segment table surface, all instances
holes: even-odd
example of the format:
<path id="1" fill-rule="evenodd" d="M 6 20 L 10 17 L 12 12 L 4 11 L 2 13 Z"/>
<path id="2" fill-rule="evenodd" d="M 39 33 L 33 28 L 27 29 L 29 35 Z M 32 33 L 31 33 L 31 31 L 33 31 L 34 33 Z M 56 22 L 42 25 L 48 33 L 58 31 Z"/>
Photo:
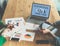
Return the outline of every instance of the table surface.
<path id="1" fill-rule="evenodd" d="M 10 40 L 10 38 L 6 38 L 8 40 L 5 42 L 4 46 L 53 46 L 53 44 L 51 42 L 50 40 L 52 40 L 52 36 L 50 34 L 49 35 L 46 35 L 38 32 L 35 32 L 35 37 L 32 43 L 31 41 L 24 41 L 24 40 L 22 40 L 19 42 L 19 41 L 13 41 L 13 40 Z M 49 40 L 49 43 L 48 44 L 38 44 L 36 43 L 36 40 Z M 49 39 L 51 39 L 49 40 Z"/>
<path id="2" fill-rule="evenodd" d="M 8 3 L 6 9 L 4 13 L 3 20 L 2 18 L 3 22 L 6 18 L 9 18 L 20 17 L 24 17 L 25 20 L 31 13 L 32 3 L 37 3 L 44 4 L 51 5 L 50 15 L 48 21 L 51 23 L 56 22 L 54 21 L 60 20 L 60 17 L 55 6 L 54 2 L 51 1 L 53 0 L 46 0 L 48 1 L 44 0 L 8 0 Z"/>
<path id="3" fill-rule="evenodd" d="M 24 16 L 23 17 L 26 17 L 30 14 L 31 10 L 30 12 L 31 8 L 31 7 L 30 3 L 31 4 L 34 2 L 42 3 L 46 4 L 50 4 L 51 6 L 51 10 L 49 20 L 51 22 L 55 22 L 53 21 L 59 20 L 59 16 L 53 2 L 50 0 L 45 1 L 47 0 L 28 0 L 30 1 L 26 0 L 9 0 L 7 6 L 2 20 L 4 21 L 6 18 L 11 18 Z M 42 34 L 38 35 L 38 33 L 36 33 L 35 37 L 33 42 L 23 41 L 20 42 L 16 41 L 9 40 L 9 38 L 6 38 L 7 40 L 5 44 L 3 45 L 6 46 L 52 46 L 52 44 L 48 43 L 50 44 L 36 44 L 36 40 L 40 40 L 49 39 L 52 37 L 48 36 L 50 37 L 47 36 L 46 38 L 46 36 Z M 54 13 L 53 14 L 53 12 L 54 12 Z M 27 16 L 25 16 L 25 15 L 26 15 Z M 26 19 L 27 18 L 25 18 L 25 19 Z"/>

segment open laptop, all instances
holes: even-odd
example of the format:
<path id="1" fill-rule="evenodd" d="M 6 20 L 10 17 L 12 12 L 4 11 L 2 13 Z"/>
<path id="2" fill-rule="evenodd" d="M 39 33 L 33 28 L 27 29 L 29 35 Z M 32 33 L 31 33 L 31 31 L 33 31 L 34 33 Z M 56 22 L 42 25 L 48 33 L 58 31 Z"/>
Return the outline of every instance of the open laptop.
<path id="1" fill-rule="evenodd" d="M 50 12 L 50 5 L 41 4 L 35 3 L 32 4 L 31 16 L 28 17 L 27 22 L 31 23 L 40 24 L 44 22 L 49 18 Z"/>

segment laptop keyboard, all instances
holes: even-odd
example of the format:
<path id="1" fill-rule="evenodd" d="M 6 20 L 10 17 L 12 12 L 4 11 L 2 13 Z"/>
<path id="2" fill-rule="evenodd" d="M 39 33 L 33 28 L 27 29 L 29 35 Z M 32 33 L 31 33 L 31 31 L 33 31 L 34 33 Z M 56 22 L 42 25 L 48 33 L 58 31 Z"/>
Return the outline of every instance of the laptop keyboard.
<path id="1" fill-rule="evenodd" d="M 44 21 L 33 19 L 27 19 L 27 22 L 36 24 L 40 24 L 39 25 L 44 22 Z"/>

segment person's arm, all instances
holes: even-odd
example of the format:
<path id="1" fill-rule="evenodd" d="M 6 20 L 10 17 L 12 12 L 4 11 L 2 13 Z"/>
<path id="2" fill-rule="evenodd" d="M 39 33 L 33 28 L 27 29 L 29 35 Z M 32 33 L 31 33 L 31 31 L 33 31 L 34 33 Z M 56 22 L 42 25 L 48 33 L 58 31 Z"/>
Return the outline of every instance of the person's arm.
<path id="1" fill-rule="evenodd" d="M 45 34 L 49 33 L 54 37 L 56 37 L 56 35 L 48 29 L 44 29 L 43 31 L 42 29 L 43 34 Z"/>
<path id="2" fill-rule="evenodd" d="M 57 37 L 54 33 L 50 32 L 49 32 L 55 39 Z"/>

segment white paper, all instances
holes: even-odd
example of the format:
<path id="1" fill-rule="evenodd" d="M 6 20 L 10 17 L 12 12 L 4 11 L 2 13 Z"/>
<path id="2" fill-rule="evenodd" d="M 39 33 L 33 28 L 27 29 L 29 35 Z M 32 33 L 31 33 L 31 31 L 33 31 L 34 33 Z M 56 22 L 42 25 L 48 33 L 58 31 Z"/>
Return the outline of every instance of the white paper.
<path id="1" fill-rule="evenodd" d="M 14 26 L 15 27 L 11 29 L 13 30 L 7 31 L 4 32 L 4 36 L 6 36 L 6 35 L 10 37 L 13 36 L 11 35 L 15 33 L 15 32 L 19 33 L 17 32 L 24 34 L 22 33 L 26 32 L 25 21 L 23 17 L 19 17 L 21 18 L 13 18 L 5 19 L 5 23 L 7 24 L 10 23 L 8 24 L 13 24 Z M 16 24 L 19 23 L 18 25 Z"/>
<path id="2" fill-rule="evenodd" d="M 5 29 L 3 33 L 1 34 L 5 37 L 10 37 L 15 33 L 13 31 L 9 29 Z"/>
<path id="3" fill-rule="evenodd" d="M 33 32 L 26 32 L 21 36 L 21 40 L 29 41 L 33 41 L 35 36 L 35 33 Z M 30 38 L 26 38 L 25 35 L 28 34 L 31 36 Z"/>
<path id="4" fill-rule="evenodd" d="M 7 24 L 11 24 L 15 26 L 13 27 L 24 27 L 25 26 L 25 22 L 23 17 L 19 17 L 21 18 L 13 18 L 5 19 L 5 23 Z"/>
<path id="5" fill-rule="evenodd" d="M 5 19 L 5 23 L 8 24 L 8 23 L 13 24 L 15 24 L 19 22 L 22 23 L 20 22 L 24 22 L 24 21 L 23 17 L 19 17 L 21 18 L 13 18 Z"/>
<path id="6" fill-rule="evenodd" d="M 40 25 L 36 24 L 26 22 L 26 26 L 25 24 L 26 28 L 26 29 L 33 30 L 37 30 L 39 26 Z"/>

